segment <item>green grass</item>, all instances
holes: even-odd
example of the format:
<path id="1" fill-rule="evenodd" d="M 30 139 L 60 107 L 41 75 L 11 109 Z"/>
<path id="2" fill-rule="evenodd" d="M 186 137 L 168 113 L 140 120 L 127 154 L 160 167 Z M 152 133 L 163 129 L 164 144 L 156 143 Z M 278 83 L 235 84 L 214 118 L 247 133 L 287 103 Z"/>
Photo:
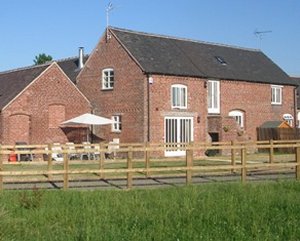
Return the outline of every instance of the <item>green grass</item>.
<path id="1" fill-rule="evenodd" d="M 0 194 L 0 240 L 106 240 L 127 241 L 146 240 L 165 241 L 172 240 L 176 241 L 209 240 L 300 240 L 300 230 L 299 226 L 300 214 L 300 183 L 292 181 L 284 182 L 254 183 L 243 185 L 238 183 L 228 184 L 206 184 L 195 186 L 150 190 L 118 191 L 45 191 L 41 190 L 23 191 L 5 191 Z"/>

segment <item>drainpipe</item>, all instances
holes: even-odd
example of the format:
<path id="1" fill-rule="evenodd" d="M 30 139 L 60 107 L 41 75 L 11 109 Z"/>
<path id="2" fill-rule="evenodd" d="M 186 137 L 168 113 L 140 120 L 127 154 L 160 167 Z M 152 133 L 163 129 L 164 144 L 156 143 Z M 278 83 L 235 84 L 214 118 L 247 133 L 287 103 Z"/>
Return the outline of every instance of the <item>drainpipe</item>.
<path id="1" fill-rule="evenodd" d="M 153 79 L 151 75 L 149 74 L 147 74 L 147 84 L 146 82 L 147 86 L 147 142 L 150 142 L 150 84 L 154 83 L 153 82 Z"/>
<path id="2" fill-rule="evenodd" d="M 297 98 L 297 87 L 295 87 L 294 90 L 294 121 L 295 119 L 294 124 L 296 128 L 299 126 L 300 126 L 300 123 L 298 123 L 298 118 L 297 107 L 298 109 L 297 103 L 297 99 L 300 98 L 299 95 Z"/>
<path id="3" fill-rule="evenodd" d="M 0 109 L 0 146 L 3 142 L 3 131 L 2 127 L 3 123 L 2 118 L 2 112 Z"/>

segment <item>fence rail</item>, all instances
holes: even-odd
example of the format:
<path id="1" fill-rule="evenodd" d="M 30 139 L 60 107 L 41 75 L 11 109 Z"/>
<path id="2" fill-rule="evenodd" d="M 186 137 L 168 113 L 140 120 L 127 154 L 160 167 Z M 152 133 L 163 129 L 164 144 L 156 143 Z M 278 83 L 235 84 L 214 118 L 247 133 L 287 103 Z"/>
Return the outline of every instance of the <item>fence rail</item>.
<path id="1" fill-rule="evenodd" d="M 113 156 L 110 160 L 107 154 L 109 146 L 103 143 L 97 144 L 84 144 L 71 146 L 67 145 L 61 145 L 56 149 L 51 145 L 21 145 L 0 146 L 0 190 L 4 190 L 4 184 L 18 182 L 29 182 L 33 180 L 36 182 L 51 182 L 59 180 L 63 183 L 63 189 L 65 190 L 69 188 L 70 181 L 77 179 L 91 179 L 97 181 L 109 178 L 122 178 L 127 181 L 126 187 L 129 189 L 133 187 L 133 180 L 136 178 L 150 178 L 157 175 L 164 176 L 178 176 L 185 177 L 185 183 L 189 184 L 193 183 L 193 179 L 201 172 L 201 175 L 218 172 L 223 174 L 234 173 L 240 176 L 240 181 L 247 182 L 247 177 L 258 170 L 278 170 L 287 169 L 294 172 L 296 180 L 300 179 L 300 140 L 276 141 L 270 141 L 244 142 L 187 143 L 137 143 L 117 144 L 116 148 L 113 148 Z M 226 156 L 206 157 L 197 155 L 208 150 L 229 150 L 230 155 Z M 180 148 L 185 150 L 185 156 L 169 158 L 163 157 L 163 153 L 167 150 L 175 151 Z M 24 155 L 33 157 L 33 161 L 21 162 L 9 158 L 16 155 Z M 282 150 L 286 148 L 295 150 L 293 154 L 283 154 L 279 155 L 275 150 L 280 148 Z M 249 151 L 250 150 L 264 150 L 268 152 L 252 155 Z M 60 155 L 60 161 L 55 161 L 53 158 L 54 153 Z M 87 159 L 82 158 L 85 155 Z"/>

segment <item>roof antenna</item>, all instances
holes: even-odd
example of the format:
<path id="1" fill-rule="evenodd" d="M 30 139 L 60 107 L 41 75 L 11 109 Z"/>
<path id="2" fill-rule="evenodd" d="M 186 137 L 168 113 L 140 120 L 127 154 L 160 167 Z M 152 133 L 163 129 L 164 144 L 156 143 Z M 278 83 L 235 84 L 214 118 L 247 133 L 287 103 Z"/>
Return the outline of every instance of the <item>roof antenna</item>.
<path id="1" fill-rule="evenodd" d="M 112 2 L 109 2 L 108 6 L 106 8 L 106 40 L 108 41 L 111 37 L 111 36 L 108 29 L 109 27 L 109 14 L 114 8 Z"/>
<path id="2" fill-rule="evenodd" d="M 258 31 L 257 28 L 254 32 L 254 34 L 258 39 L 259 37 L 260 43 L 260 49 L 261 47 L 261 43 L 263 36 L 264 35 L 270 33 L 272 33 L 272 30 Z"/>

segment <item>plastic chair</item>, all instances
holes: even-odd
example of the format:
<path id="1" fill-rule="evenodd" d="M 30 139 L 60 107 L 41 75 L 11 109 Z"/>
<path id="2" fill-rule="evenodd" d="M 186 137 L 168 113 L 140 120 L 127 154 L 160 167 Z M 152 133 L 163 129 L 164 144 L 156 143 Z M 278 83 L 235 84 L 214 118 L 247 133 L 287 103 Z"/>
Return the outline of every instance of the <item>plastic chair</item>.
<path id="1" fill-rule="evenodd" d="M 63 161 L 62 147 L 61 147 L 60 143 L 54 143 L 51 149 L 52 151 L 51 155 L 52 159 L 52 160 L 57 161 Z"/>
<path id="2" fill-rule="evenodd" d="M 79 159 L 79 155 L 76 152 L 75 144 L 72 142 L 67 142 L 66 145 L 66 147 L 68 151 L 68 156 L 69 160 L 74 160 Z"/>

